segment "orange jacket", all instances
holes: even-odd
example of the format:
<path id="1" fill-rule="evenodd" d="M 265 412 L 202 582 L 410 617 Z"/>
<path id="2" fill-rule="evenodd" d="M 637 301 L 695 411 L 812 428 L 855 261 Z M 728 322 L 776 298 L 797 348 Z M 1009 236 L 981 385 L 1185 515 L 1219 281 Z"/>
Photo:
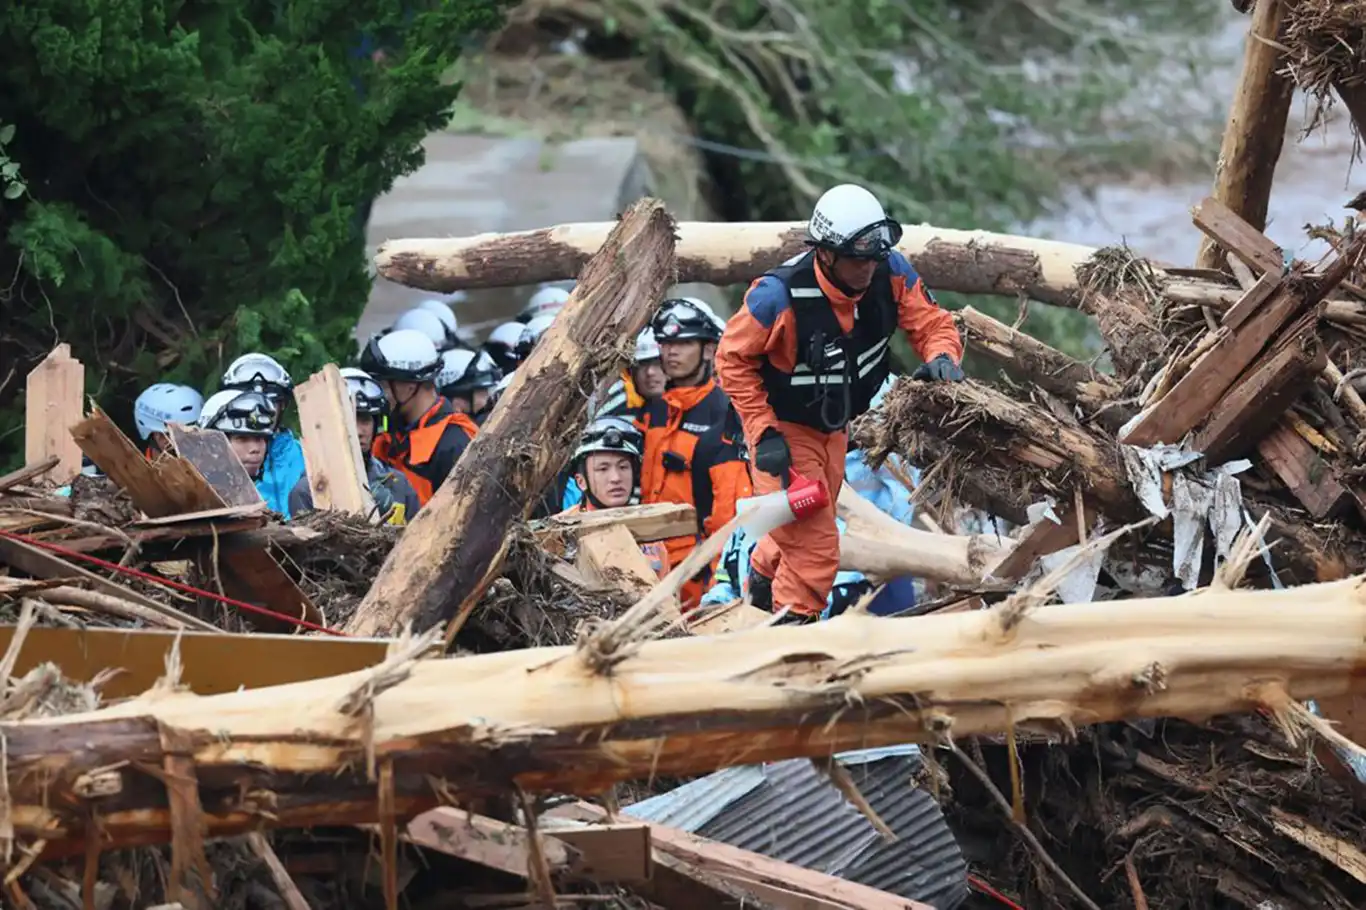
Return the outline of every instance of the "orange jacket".
<path id="1" fill-rule="evenodd" d="M 412 428 L 397 429 L 391 416 L 389 431 L 376 436 L 372 445 L 372 456 L 402 473 L 410 482 L 422 507 L 427 504 L 478 431 L 478 427 L 467 415 L 457 412 L 443 396 L 421 416 Z"/>
<path id="2" fill-rule="evenodd" d="M 718 379 L 742 420 L 746 439 L 753 445 L 766 428 L 777 426 L 778 420 L 770 404 L 760 371 L 763 363 L 790 374 L 797 363 L 798 340 L 788 290 L 776 277 L 764 276 L 754 281 L 745 294 L 745 303 L 729 321 L 714 358 Z M 927 361 L 946 353 L 956 361 L 961 361 L 964 346 L 951 315 L 939 307 L 911 264 L 900 253 L 893 251 L 888 261 L 893 293 L 897 302 L 898 323 L 921 359 Z M 840 325 L 845 332 L 852 331 L 858 299 L 838 292 L 817 266 L 816 273 L 821 290 L 832 305 Z"/>
<path id="3" fill-rule="evenodd" d="M 656 574 L 661 580 L 669 570 L 669 561 L 667 549 L 662 542 L 653 541 L 639 544 L 639 548 Z M 597 511 L 595 507 L 586 499 L 558 514 L 565 515 L 572 515 L 584 512 Z"/>
<path id="4" fill-rule="evenodd" d="M 746 452 L 731 436 L 727 426 L 731 404 L 713 379 L 700 386 L 667 389 L 661 399 L 649 402 L 641 419 L 645 442 L 641 482 L 642 501 L 649 504 L 669 502 L 693 505 L 697 513 L 698 534 L 665 540 L 671 568 L 681 562 L 696 545 L 700 535 L 710 535 L 735 516 L 737 500 L 752 495 Z"/>

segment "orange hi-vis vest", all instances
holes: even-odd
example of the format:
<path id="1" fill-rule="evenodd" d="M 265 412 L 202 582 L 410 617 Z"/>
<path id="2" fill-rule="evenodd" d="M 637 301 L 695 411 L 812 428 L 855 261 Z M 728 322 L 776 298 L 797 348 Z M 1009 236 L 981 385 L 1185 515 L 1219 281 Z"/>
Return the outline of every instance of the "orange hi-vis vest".
<path id="1" fill-rule="evenodd" d="M 377 435 L 372 446 L 373 456 L 401 473 L 408 479 L 417 495 L 421 505 L 425 506 L 467 444 L 478 433 L 478 427 L 468 416 L 455 410 L 446 398 L 439 397 L 436 403 L 420 417 L 413 428 L 405 430 L 391 429 L 387 432 Z M 458 444 L 448 441 L 448 433 L 463 434 Z"/>

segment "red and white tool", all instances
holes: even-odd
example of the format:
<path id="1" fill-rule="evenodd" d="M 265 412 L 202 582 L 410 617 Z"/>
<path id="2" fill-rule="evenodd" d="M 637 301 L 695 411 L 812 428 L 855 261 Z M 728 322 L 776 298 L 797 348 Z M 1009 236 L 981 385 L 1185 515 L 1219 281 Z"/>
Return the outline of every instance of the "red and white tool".
<path id="1" fill-rule="evenodd" d="M 818 512 L 831 504 L 829 491 L 823 480 L 805 478 L 795 471 L 790 471 L 790 482 L 787 488 L 744 500 L 738 506 L 738 513 L 742 516 L 741 527 L 753 538 L 761 537 L 782 526 L 795 521 L 800 521 Z"/>

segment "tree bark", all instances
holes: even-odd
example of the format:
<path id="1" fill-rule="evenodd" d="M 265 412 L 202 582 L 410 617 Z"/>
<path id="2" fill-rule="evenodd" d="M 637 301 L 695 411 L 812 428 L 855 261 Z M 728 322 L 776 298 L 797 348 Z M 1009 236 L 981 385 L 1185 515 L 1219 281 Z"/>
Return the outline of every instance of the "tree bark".
<path id="1" fill-rule="evenodd" d="M 605 376 L 615 372 L 674 277 L 674 223 L 657 200 L 641 200 L 630 209 L 584 269 L 570 301 L 541 340 L 441 488 L 406 530 L 345 630 L 351 634 L 373 636 L 394 634 L 410 623 L 423 629 L 466 615 L 498 571 L 507 548 L 507 529 L 522 518 L 560 470 L 584 423 L 588 397 Z"/>
<path id="2" fill-rule="evenodd" d="M 1280 40 L 1284 15 L 1289 0 L 1258 0 L 1252 14 L 1241 75 L 1235 91 L 1216 167 L 1213 196 L 1259 231 L 1265 228 L 1269 201 L 1276 165 L 1281 154 L 1294 88 L 1292 79 L 1280 71 L 1285 61 Z M 1225 251 L 1210 239 L 1203 239 L 1199 249 L 1197 267 L 1222 270 Z"/>
<path id="3" fill-rule="evenodd" d="M 1030 382 L 1081 409 L 1084 421 L 1099 415 L 1098 422 L 1108 430 L 1115 431 L 1134 414 L 1134 408 L 1117 404 L 1123 392 L 1121 383 L 1078 360 L 969 306 L 955 313 L 961 331 L 973 352 L 985 356 L 1002 365 L 1017 378 Z"/>
<path id="4" fill-rule="evenodd" d="M 1366 135 L 1366 84 L 1360 83 L 1349 84 L 1345 82 L 1339 82 L 1334 85 L 1334 89 L 1348 109 L 1350 115 L 1356 127 L 1358 135 Z"/>
<path id="5" fill-rule="evenodd" d="M 1208 591 L 1190 596 L 1051 606 L 1027 612 L 1011 607 L 901 620 L 847 615 L 817 626 L 762 628 L 726 635 L 636 642 L 607 654 L 606 636 L 590 635 L 581 644 L 447 660 L 393 661 L 364 672 L 202 698 L 168 690 L 85 715 L 0 724 L 6 747 L 8 815 L 18 839 L 46 841 L 46 857 L 170 841 L 191 852 L 201 836 L 226 836 L 260 828 L 373 823 L 383 803 L 405 819 L 440 802 L 510 791 L 596 793 L 616 782 L 882 745 L 1026 729 L 1055 733 L 1098 722 L 1141 717 L 1201 717 L 1353 692 L 1353 670 L 1366 660 L 1366 605 L 1360 577 L 1278 592 Z"/>
<path id="6" fill-rule="evenodd" d="M 882 405 L 856 426 L 857 439 L 872 459 L 893 451 L 925 465 L 946 455 L 967 459 L 972 483 L 964 484 L 959 493 L 968 501 L 1018 523 L 1024 523 L 1028 506 L 1048 495 L 1067 503 L 1078 485 L 1103 513 L 1122 523 L 1148 516 L 1130 485 L 1118 444 L 1110 436 L 1061 420 L 1043 408 L 1012 399 L 995 389 L 970 380 L 956 385 L 902 380 L 889 392 Z M 1336 579 L 1366 567 L 1366 554 L 1339 535 L 1322 533 L 1311 523 L 1280 507 L 1246 498 L 1254 519 L 1269 511 L 1273 515 L 1267 540 L 1280 540 L 1271 551 L 1278 569 L 1294 577 L 1288 583 Z M 925 447 L 927 437 L 938 444 Z"/>
<path id="7" fill-rule="evenodd" d="M 500 287 L 572 279 L 601 247 L 613 223 L 568 223 L 524 232 L 484 234 L 460 238 L 414 238 L 382 243 L 375 261 L 380 274 L 399 284 L 444 293 L 462 289 Z M 1076 269 L 1092 261 L 1098 250 L 1088 246 L 980 231 L 961 231 L 925 225 L 908 225 L 900 247 L 933 290 L 1015 297 L 1022 295 L 1054 305 L 1086 309 Z M 679 222 L 678 281 L 725 285 L 749 282 L 804 249 L 805 222 L 763 222 L 743 223 Z M 1166 302 L 1227 309 L 1241 297 L 1241 290 L 1231 282 L 1151 263 Z M 1326 317 L 1341 321 L 1366 323 L 1366 304 L 1352 298 L 1332 302 Z"/>

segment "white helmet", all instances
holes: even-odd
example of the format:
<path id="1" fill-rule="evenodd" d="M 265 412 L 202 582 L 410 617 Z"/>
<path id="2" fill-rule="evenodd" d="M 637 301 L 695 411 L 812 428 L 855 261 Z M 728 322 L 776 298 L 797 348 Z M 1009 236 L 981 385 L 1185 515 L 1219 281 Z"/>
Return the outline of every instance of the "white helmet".
<path id="1" fill-rule="evenodd" d="M 642 433 L 630 420 L 617 416 L 604 416 L 594 420 L 584 429 L 570 462 L 577 469 L 582 468 L 582 461 L 587 455 L 597 452 L 607 452 L 626 455 L 638 463 L 643 456 L 644 440 Z"/>
<path id="2" fill-rule="evenodd" d="M 646 327 L 637 336 L 633 361 L 636 365 L 653 360 L 657 360 L 662 356 L 655 336 L 651 328 Z"/>
<path id="3" fill-rule="evenodd" d="M 387 398 L 378 383 L 366 371 L 353 367 L 341 368 L 340 373 L 347 383 L 349 393 L 355 406 L 356 414 L 377 417 L 388 414 Z"/>
<path id="4" fill-rule="evenodd" d="M 493 388 L 502 378 L 502 372 L 487 352 L 481 351 L 456 350 L 444 352 L 442 356 L 442 368 L 435 382 L 443 395 L 465 395 L 475 390 Z"/>
<path id="5" fill-rule="evenodd" d="M 544 316 L 552 316 L 559 312 L 566 305 L 570 298 L 570 292 L 560 287 L 552 285 L 544 285 L 531 296 L 520 317 L 529 320 Z"/>
<path id="6" fill-rule="evenodd" d="M 499 325 L 491 332 L 486 340 L 485 345 L 502 345 L 509 350 L 514 349 L 519 341 L 522 333 L 527 325 L 519 322 L 507 322 Z"/>
<path id="7" fill-rule="evenodd" d="M 376 380 L 391 380 L 422 383 L 434 381 L 441 367 L 441 357 L 434 342 L 424 333 L 411 329 L 401 329 L 378 335 L 371 338 L 361 355 L 360 362 L 361 368 Z"/>
<path id="8" fill-rule="evenodd" d="M 807 230 L 807 242 L 813 246 L 831 250 L 838 254 L 855 258 L 885 259 L 900 239 L 902 231 L 900 224 L 888 218 L 882 205 L 869 190 L 853 184 L 841 184 L 825 192 L 816 203 Z"/>
<path id="9" fill-rule="evenodd" d="M 684 297 L 679 298 L 692 304 L 704 313 L 716 326 L 723 334 L 726 326 L 726 320 L 717 314 L 711 306 L 703 299 L 696 297 Z"/>
<path id="10" fill-rule="evenodd" d="M 169 383 L 157 383 L 144 390 L 137 398 L 134 405 L 135 425 L 141 439 L 147 441 L 153 432 L 165 432 L 169 421 L 193 426 L 199 418 L 203 407 L 204 399 L 198 391 L 188 386 Z"/>
<path id="11" fill-rule="evenodd" d="M 288 372 L 274 357 L 258 352 L 241 355 L 231 363 L 223 374 L 221 384 L 224 389 L 261 392 L 269 397 L 278 411 L 282 407 L 282 402 L 292 391 L 292 380 Z"/>
<path id="12" fill-rule="evenodd" d="M 446 326 L 442 320 L 434 313 L 422 308 L 415 308 L 409 310 L 396 319 L 391 328 L 391 332 L 406 331 L 417 331 L 429 338 L 439 350 L 447 347 L 448 339 Z"/>
<path id="13" fill-rule="evenodd" d="M 279 413 L 268 396 L 259 392 L 227 389 L 217 392 L 206 401 L 198 422 L 200 427 L 217 430 L 233 435 L 273 436 Z"/>
<path id="14" fill-rule="evenodd" d="M 529 357 L 536 344 L 555 319 L 554 314 L 534 317 L 524 326 L 517 345 L 516 354 L 519 359 L 524 360 Z"/>
<path id="15" fill-rule="evenodd" d="M 436 299 L 429 299 L 421 302 L 417 308 L 422 311 L 429 312 L 436 316 L 442 323 L 445 333 L 445 342 L 448 346 L 459 340 L 459 327 L 458 320 L 450 305 L 443 301 Z"/>

